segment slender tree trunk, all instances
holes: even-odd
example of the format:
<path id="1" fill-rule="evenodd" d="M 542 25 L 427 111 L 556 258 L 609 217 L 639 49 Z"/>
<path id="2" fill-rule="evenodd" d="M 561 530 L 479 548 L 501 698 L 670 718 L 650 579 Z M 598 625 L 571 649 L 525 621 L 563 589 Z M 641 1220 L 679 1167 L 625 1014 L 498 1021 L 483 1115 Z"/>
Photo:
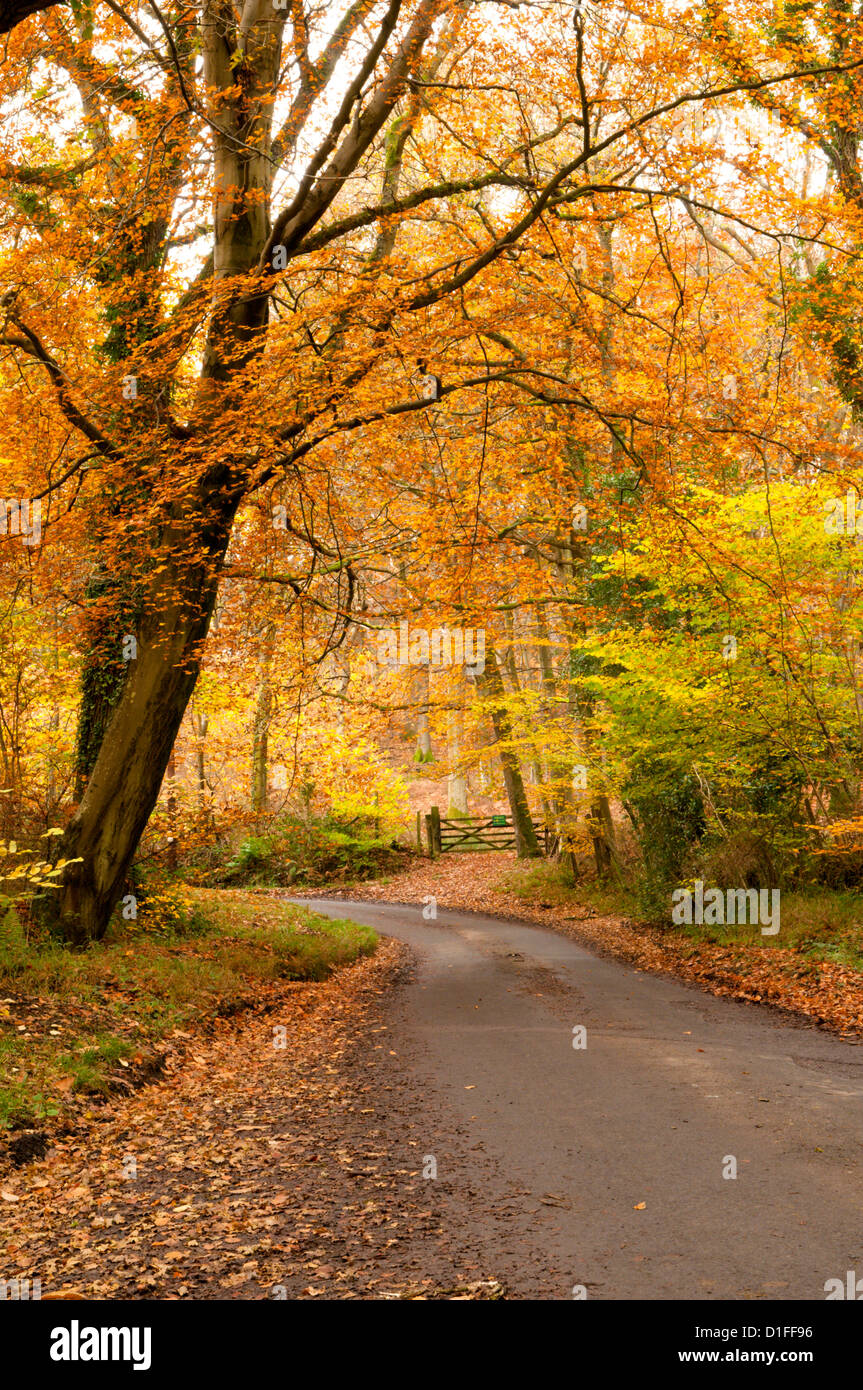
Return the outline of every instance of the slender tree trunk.
<path id="1" fill-rule="evenodd" d="M 457 706 L 451 711 L 448 720 L 448 761 L 450 770 L 448 776 L 448 816 L 468 815 L 467 784 L 461 762 L 464 728 L 464 711 L 462 699 L 463 694 L 461 682 L 459 680 L 456 693 Z"/>
<path id="2" fill-rule="evenodd" d="M 271 681 L 271 663 L 276 634 L 275 624 L 268 623 L 264 636 L 262 650 L 257 673 L 258 693 L 253 724 L 252 770 L 251 783 L 251 807 L 253 814 L 259 815 L 266 809 L 268 780 L 268 737 L 273 705 Z"/>
<path id="3" fill-rule="evenodd" d="M 56 754 L 56 742 L 49 749 L 46 761 L 46 810 L 48 818 L 53 818 L 58 798 L 55 758 Z M 56 677 L 59 670 L 59 645 L 58 636 L 59 620 L 58 607 L 55 602 L 52 609 L 52 636 L 50 665 L 56 681 Z M 60 727 L 60 711 L 55 687 L 52 691 L 49 727 L 51 734 L 56 735 Z"/>
<path id="4" fill-rule="evenodd" d="M 193 726 L 195 734 L 195 762 L 198 808 L 198 812 L 202 822 L 208 818 L 209 808 L 205 753 L 209 719 L 209 715 L 202 715 L 193 720 Z"/>
<path id="5" fill-rule="evenodd" d="M 417 762 L 426 763 L 431 762 L 433 758 L 429 724 L 429 704 L 430 696 L 429 687 L 430 683 L 428 665 L 422 665 L 419 670 L 418 680 L 421 684 L 417 725 L 417 745 L 415 757 Z"/>
<path id="6" fill-rule="evenodd" d="M 574 837 L 578 814 L 573 795 L 571 757 L 567 760 L 561 751 L 567 747 L 571 754 L 571 735 L 568 727 L 569 702 L 565 691 L 563 699 L 559 699 L 559 685 L 552 658 L 550 633 L 544 608 L 539 604 L 536 610 L 537 632 L 537 651 L 541 674 L 542 704 L 542 727 L 551 730 L 551 747 L 548 757 L 554 815 L 558 833 L 558 858 L 566 861 L 575 880 L 581 878 Z"/>
<path id="7" fill-rule="evenodd" d="M 168 822 L 169 829 L 167 865 L 170 872 L 175 873 L 178 866 L 177 835 L 176 759 L 175 751 L 172 746 L 166 773 L 168 788 L 167 800 Z"/>
<path id="8" fill-rule="evenodd" d="M 541 757 L 542 737 L 524 702 L 520 699 L 521 718 L 527 732 L 532 749 L 529 765 L 530 781 L 538 790 L 545 824 L 550 826 L 553 822 L 550 804 L 545 791 L 547 780 L 544 775 Z M 516 653 L 514 620 L 512 614 L 507 614 L 508 639 L 504 669 L 514 695 L 519 698 L 522 692 L 522 687 Z M 529 685 L 530 679 L 528 672 L 525 683 Z"/>
<path id="9" fill-rule="evenodd" d="M 514 826 L 518 858 L 539 857 L 541 853 L 532 819 L 519 761 L 513 747 L 513 732 L 498 660 L 494 651 L 487 651 L 484 671 L 476 678 L 487 699 L 502 767 L 506 791 Z"/>

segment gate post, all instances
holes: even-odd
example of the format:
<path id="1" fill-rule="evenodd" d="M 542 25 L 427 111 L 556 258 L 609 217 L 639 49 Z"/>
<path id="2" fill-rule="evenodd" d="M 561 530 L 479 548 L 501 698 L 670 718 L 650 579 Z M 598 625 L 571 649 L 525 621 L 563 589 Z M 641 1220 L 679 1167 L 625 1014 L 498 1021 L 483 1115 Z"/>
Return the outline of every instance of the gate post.
<path id="1" fill-rule="evenodd" d="M 434 854 L 441 855 L 442 849 L 440 815 L 438 806 L 433 805 L 430 812 L 431 830 L 434 843 L 433 858 Z"/>

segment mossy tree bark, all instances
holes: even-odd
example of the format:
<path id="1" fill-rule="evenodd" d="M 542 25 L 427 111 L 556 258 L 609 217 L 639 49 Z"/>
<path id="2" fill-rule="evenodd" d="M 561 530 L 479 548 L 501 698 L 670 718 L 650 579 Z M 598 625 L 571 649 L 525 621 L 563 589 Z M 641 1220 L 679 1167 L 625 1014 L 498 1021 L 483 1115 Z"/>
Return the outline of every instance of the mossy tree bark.
<path id="1" fill-rule="evenodd" d="M 258 694 L 253 718 L 250 798 L 252 812 L 259 816 L 266 808 L 268 783 L 269 731 L 273 708 L 273 695 L 271 681 L 271 667 L 276 634 L 275 624 L 269 623 L 266 628 L 257 670 Z"/>
<path id="2" fill-rule="evenodd" d="M 156 803 L 177 734 L 198 675 L 202 645 L 215 606 L 220 569 L 226 553 L 237 508 L 248 487 L 246 465 L 229 461 L 204 468 L 196 485 L 180 501 L 169 503 L 157 538 L 160 560 L 154 577 L 141 590 L 141 614 L 135 633 L 136 651 L 100 743 L 80 805 L 60 843 L 57 857 L 73 860 L 58 892 L 41 903 L 42 915 L 75 943 L 103 937 L 141 836 Z M 236 24 L 228 4 L 208 5 L 203 21 L 205 80 L 209 91 L 219 93 L 218 130 L 214 136 L 215 190 L 214 274 L 216 282 L 238 280 L 256 272 L 270 233 L 269 205 L 272 104 L 268 99 L 278 76 L 283 18 L 266 0 L 256 0 L 243 15 L 251 22 L 242 53 L 242 82 L 238 82 L 236 53 L 226 41 Z M 263 347 L 270 301 L 263 283 L 260 293 L 229 294 L 213 314 L 205 347 L 201 386 L 190 435 L 206 448 L 218 426 L 219 411 L 239 407 L 230 387 Z"/>
<path id="3" fill-rule="evenodd" d="M 517 854 L 519 858 L 539 857 L 541 853 L 531 815 L 518 756 L 514 748 L 513 732 L 506 695 L 496 654 L 493 650 L 487 650 L 484 671 L 475 677 L 485 695 L 494 731 L 515 832 Z"/>
<path id="4" fill-rule="evenodd" d="M 177 526 L 176 547 L 148 594 L 146 612 L 139 626 L 136 658 L 130 662 L 122 693 L 106 730 L 82 800 L 61 841 L 60 857 L 80 860 L 68 869 L 60 892 L 45 901 L 42 913 L 76 944 L 102 937 L 121 891 L 143 830 L 155 806 L 183 715 L 197 680 L 201 648 L 216 599 L 219 565 L 227 547 L 240 492 L 225 492 L 218 508 L 213 497 L 206 511 Z M 196 537 L 193 552 L 183 559 L 183 538 L 191 539 L 190 532 Z M 207 541 L 203 553 L 198 553 L 201 527 Z"/>
<path id="5" fill-rule="evenodd" d="M 319 55 L 309 46 L 308 14 L 300 4 L 277 9 L 271 0 L 245 0 L 240 12 L 227 0 L 203 0 L 196 26 L 178 4 L 158 12 L 171 55 L 164 60 L 166 116 L 154 146 L 158 158 L 145 163 L 146 179 L 169 158 L 172 134 L 200 113 L 196 100 L 209 100 L 204 138 L 213 140 L 213 252 L 164 324 L 138 296 L 145 279 L 122 253 L 122 245 L 145 253 L 153 213 L 145 197 L 139 236 L 129 234 L 127 188 L 120 188 L 109 213 L 122 233 L 113 239 L 123 284 L 111 286 L 111 361 L 119 361 L 127 341 L 153 376 L 144 393 L 138 429 L 93 424 L 70 402 L 61 370 L 43 353 L 41 359 L 55 379 L 63 412 L 130 484 L 122 508 L 140 506 L 134 489 L 160 484 L 144 501 L 148 532 L 130 567 L 141 616 L 130 630 L 138 647 L 117 693 L 113 688 L 85 717 L 86 787 L 57 852 L 70 863 L 59 892 L 42 902 L 42 912 L 75 942 L 102 937 L 161 786 L 176 735 L 191 696 L 237 509 L 243 498 L 307 452 L 308 442 L 296 442 L 314 418 L 330 410 L 352 378 L 317 400 L 304 398 L 297 422 L 266 462 L 236 430 L 250 399 L 244 387 L 265 351 L 273 289 L 290 261 L 304 254 L 305 239 L 322 222 L 337 196 L 362 166 L 421 70 L 425 46 L 445 8 L 443 0 L 418 0 L 408 15 L 392 0 L 373 35 L 366 34 L 367 6 L 351 3 Z M 317 151 L 297 191 L 270 224 L 273 171 L 296 154 L 306 120 Z M 310 114 L 350 43 L 362 40 L 366 49 L 322 137 Z M 287 21 L 293 23 L 292 50 L 300 72 L 298 97 L 275 139 L 271 130 L 282 68 L 282 32 Z M 203 364 L 197 397 L 190 403 L 181 368 L 202 332 Z M 461 281 L 445 280 L 440 289 L 413 293 L 399 312 L 412 313 L 455 292 Z M 201 132 L 197 124 L 185 144 L 180 184 L 199 168 Z M 389 155 L 390 192 L 394 191 L 403 128 L 398 126 Z M 58 35 L 63 67 L 74 72 L 77 48 Z M 185 416 L 181 423 L 172 414 L 172 393 L 182 384 Z M 12 345 L 40 357 L 35 341 L 19 332 Z M 140 119 L 153 118 L 149 96 L 140 95 Z M 101 134 L 100 159 L 111 149 L 111 131 Z M 136 92 L 124 86 L 122 99 L 134 107 Z M 478 255 L 469 274 L 478 274 L 488 259 Z M 197 74 L 197 51 L 203 54 L 203 73 Z"/>

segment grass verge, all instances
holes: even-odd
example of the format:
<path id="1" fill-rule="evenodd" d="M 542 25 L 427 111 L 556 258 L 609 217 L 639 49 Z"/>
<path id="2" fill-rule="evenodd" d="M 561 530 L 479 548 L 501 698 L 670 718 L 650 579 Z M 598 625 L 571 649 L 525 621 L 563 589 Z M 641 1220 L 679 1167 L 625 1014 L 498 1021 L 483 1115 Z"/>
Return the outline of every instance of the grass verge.
<path id="1" fill-rule="evenodd" d="M 781 893 L 780 932 L 774 936 L 762 936 L 758 924 L 672 924 L 670 896 L 667 922 L 643 922 L 636 895 L 624 885 L 575 884 L 565 870 L 553 863 L 518 864 L 504 876 L 497 887 L 532 905 L 550 907 L 578 918 L 587 910 L 598 915 L 623 914 L 637 927 L 663 936 L 668 934 L 678 941 L 691 941 L 694 946 L 744 946 L 768 951 L 793 952 L 817 962 L 830 962 L 863 972 L 863 895 L 857 892 L 814 887 Z"/>
<path id="2" fill-rule="evenodd" d="M 371 928 L 345 920 L 331 921 L 306 909 L 244 890 L 173 889 L 148 895 L 138 921 L 115 920 L 105 940 L 81 952 L 27 935 L 13 906 L 0 902 L 0 1131 L 31 1128 L 65 1112 L 97 1103 L 113 1092 L 135 1086 L 161 1070 L 166 1042 L 205 1020 L 273 1002 L 287 982 L 320 982 L 342 965 L 375 951 L 378 939 Z"/>
<path id="3" fill-rule="evenodd" d="M 670 973 L 693 981 L 712 992 L 772 1004 L 806 1016 L 847 1036 L 863 1036 L 863 896 L 855 891 L 811 888 L 782 892 L 780 931 L 776 936 L 762 936 L 759 924 L 713 925 L 705 924 L 675 925 L 668 921 L 645 921 L 638 909 L 639 896 L 624 886 L 572 882 L 557 866 L 545 863 L 517 865 L 500 877 L 493 889 L 531 920 L 543 921 L 642 969 Z"/>

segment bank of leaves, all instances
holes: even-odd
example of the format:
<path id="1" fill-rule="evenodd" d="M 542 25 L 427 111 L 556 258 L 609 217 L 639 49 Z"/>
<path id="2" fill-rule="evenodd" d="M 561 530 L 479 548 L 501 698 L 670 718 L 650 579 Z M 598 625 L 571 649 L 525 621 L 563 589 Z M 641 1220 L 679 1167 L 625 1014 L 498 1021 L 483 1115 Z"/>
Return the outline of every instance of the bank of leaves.
<path id="1" fill-rule="evenodd" d="M 286 988 L 324 980 L 338 967 L 375 950 L 377 939 L 371 928 L 344 921 L 333 922 L 307 910 L 240 890 L 225 892 L 174 887 L 155 888 L 143 896 L 137 918 L 127 921 L 118 913 L 104 943 L 78 952 L 39 934 L 10 900 L 0 901 L 0 1133 L 22 1131 L 88 1109 L 118 1090 L 130 1089 L 162 1071 L 170 1054 L 219 1016 L 274 1006 Z"/>

